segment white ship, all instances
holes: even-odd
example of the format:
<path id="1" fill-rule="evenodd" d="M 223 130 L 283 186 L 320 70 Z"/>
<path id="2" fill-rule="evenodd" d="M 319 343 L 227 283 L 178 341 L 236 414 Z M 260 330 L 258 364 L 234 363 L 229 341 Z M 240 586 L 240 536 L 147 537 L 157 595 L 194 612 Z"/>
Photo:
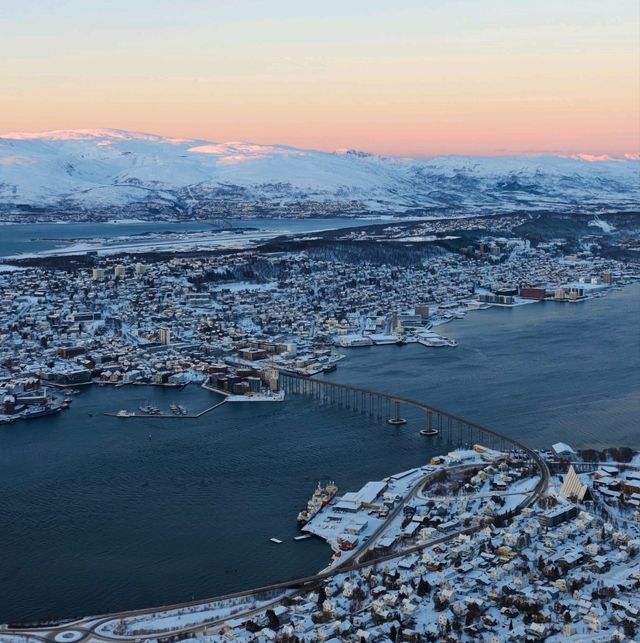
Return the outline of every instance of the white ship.
<path id="1" fill-rule="evenodd" d="M 401 342 L 401 338 L 397 335 L 389 334 L 372 334 L 367 336 L 372 340 L 375 345 L 398 344 Z"/>
<path id="2" fill-rule="evenodd" d="M 454 340 L 437 334 L 437 333 L 430 331 L 424 331 L 417 336 L 418 343 L 428 347 L 453 347 L 457 346 L 457 342 Z"/>
<path id="3" fill-rule="evenodd" d="M 338 489 L 334 482 L 330 482 L 324 486 L 319 482 L 313 494 L 305 507 L 299 513 L 297 519 L 299 524 L 303 525 L 307 523 L 324 507 L 329 504 L 336 494 Z"/>
<path id="4" fill-rule="evenodd" d="M 341 347 L 355 347 L 370 346 L 374 344 L 370 336 L 354 335 L 345 335 L 343 336 L 338 336 L 336 339 L 336 343 Z"/>
<path id="5" fill-rule="evenodd" d="M 238 395 L 232 394 L 226 396 L 226 402 L 282 402 L 285 398 L 285 390 L 281 390 L 277 392 L 262 392 L 258 393 L 250 392 Z"/>

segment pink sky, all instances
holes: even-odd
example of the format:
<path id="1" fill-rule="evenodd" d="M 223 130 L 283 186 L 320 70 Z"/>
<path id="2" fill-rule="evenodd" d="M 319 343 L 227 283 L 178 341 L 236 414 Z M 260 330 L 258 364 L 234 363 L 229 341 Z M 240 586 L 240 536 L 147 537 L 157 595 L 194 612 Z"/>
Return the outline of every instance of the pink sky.
<path id="1" fill-rule="evenodd" d="M 640 151 L 640 21 L 637 2 L 586 0 L 512 2 L 459 0 L 423 2 L 401 0 L 394 6 L 377 1 L 345 3 L 328 0 L 322 9 L 282 0 L 264 4 L 248 0 L 233 8 L 200 0 L 187 0 L 179 6 L 165 0 L 135 2 L 87 3 L 69 0 L 58 8 L 39 0 L 26 0 L 6 15 L 0 47 L 0 132 L 109 127 L 216 141 L 241 140 L 322 149 L 357 148 L 381 153 L 414 156 L 441 154 L 500 154 L 550 151 L 621 155 Z"/>

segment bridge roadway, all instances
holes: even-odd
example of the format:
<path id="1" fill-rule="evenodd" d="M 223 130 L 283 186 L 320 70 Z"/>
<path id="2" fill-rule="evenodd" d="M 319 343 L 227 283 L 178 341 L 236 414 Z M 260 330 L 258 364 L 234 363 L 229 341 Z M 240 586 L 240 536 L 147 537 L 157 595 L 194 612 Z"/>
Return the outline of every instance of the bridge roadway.
<path id="1" fill-rule="evenodd" d="M 397 515 L 408 499 L 417 493 L 434 472 L 423 477 L 388 516 L 385 522 L 356 554 L 345 561 L 315 574 L 216 597 L 191 601 L 160 607 L 130 610 L 97 617 L 90 617 L 67 622 L 58 626 L 15 628 L 0 629 L 0 642 L 4 633 L 26 636 L 44 641 L 52 641 L 63 633 L 72 630 L 82 635 L 74 641 L 128 641 L 151 637 L 164 637 L 202 633 L 222 626 L 227 619 L 247 619 L 277 604 L 285 598 L 313 590 L 318 584 L 339 574 L 350 573 L 388 561 L 404 557 L 452 540 L 463 534 L 469 535 L 479 531 L 486 525 L 480 524 L 465 528 L 426 542 L 364 562 L 359 560 L 365 552 L 370 550 L 378 538 Z M 209 622 L 157 634 L 122 636 L 99 634 L 98 628 L 109 621 L 204 605 L 239 598 L 271 593 L 280 590 L 293 590 L 275 597 L 272 603 Z M 550 474 L 545 461 L 537 452 L 514 439 L 416 401 L 397 396 L 381 394 L 358 387 L 330 382 L 329 386 L 347 389 L 374 396 L 379 396 L 430 412 L 437 412 L 503 441 L 527 456 L 538 467 L 540 479 L 533 491 L 516 507 L 516 513 L 535 504 L 545 491 L 548 485 Z M 287 378 L 305 379 L 288 373 Z"/>
<path id="2" fill-rule="evenodd" d="M 392 419 L 391 405 L 394 404 L 396 417 L 402 405 L 424 411 L 426 418 L 426 429 L 437 429 L 440 435 L 448 431 L 449 442 L 456 439 L 461 446 L 465 442 L 469 444 L 480 443 L 487 447 L 505 452 L 508 444 L 516 450 L 524 452 L 528 457 L 535 461 L 536 454 L 526 446 L 509 437 L 458 416 L 421 402 L 393 394 L 381 393 L 357 386 L 335 382 L 331 380 L 305 377 L 290 372 L 280 371 L 279 376 L 281 385 L 288 394 L 301 394 L 323 402 L 366 413 L 374 417 Z"/>

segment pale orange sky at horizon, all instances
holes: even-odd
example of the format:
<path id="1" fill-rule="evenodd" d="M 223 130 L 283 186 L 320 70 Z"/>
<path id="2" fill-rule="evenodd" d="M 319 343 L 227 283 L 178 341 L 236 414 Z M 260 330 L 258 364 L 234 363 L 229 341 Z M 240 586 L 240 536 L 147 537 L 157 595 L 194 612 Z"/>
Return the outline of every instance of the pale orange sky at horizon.
<path id="1" fill-rule="evenodd" d="M 538 1 L 534 6 L 524 0 L 503 3 L 498 0 L 400 1 L 393 7 L 379 1 L 343 3 L 329 0 L 321 7 L 302 7 L 288 0 L 266 4 L 248 0 L 233 8 L 205 0 L 187 0 L 178 7 L 167 0 L 138 0 L 133 8 L 123 0 L 89 3 L 69 0 L 52 7 L 43 0 L 26 0 L 0 17 L 0 132 L 109 127 L 215 141 L 240 140 L 321 149 L 357 148 L 379 153 L 411 156 L 561 152 L 620 155 L 640 152 L 640 11 L 635 1 L 599 2 L 595 0 Z"/>

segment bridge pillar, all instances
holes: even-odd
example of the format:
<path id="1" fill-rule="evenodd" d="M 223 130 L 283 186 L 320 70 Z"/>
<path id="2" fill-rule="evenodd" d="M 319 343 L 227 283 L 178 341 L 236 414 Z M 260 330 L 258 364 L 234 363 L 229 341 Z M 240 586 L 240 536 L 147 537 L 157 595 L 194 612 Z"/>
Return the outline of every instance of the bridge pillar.
<path id="1" fill-rule="evenodd" d="M 399 426 L 404 424 L 408 421 L 400 416 L 400 402 L 397 400 L 395 400 L 395 415 L 387 420 L 388 423 L 395 426 Z"/>
<path id="2" fill-rule="evenodd" d="M 435 428 L 433 421 L 433 410 L 426 410 L 426 428 L 421 431 L 421 434 L 427 436 L 433 436 L 438 435 L 439 432 L 437 428 Z"/>

